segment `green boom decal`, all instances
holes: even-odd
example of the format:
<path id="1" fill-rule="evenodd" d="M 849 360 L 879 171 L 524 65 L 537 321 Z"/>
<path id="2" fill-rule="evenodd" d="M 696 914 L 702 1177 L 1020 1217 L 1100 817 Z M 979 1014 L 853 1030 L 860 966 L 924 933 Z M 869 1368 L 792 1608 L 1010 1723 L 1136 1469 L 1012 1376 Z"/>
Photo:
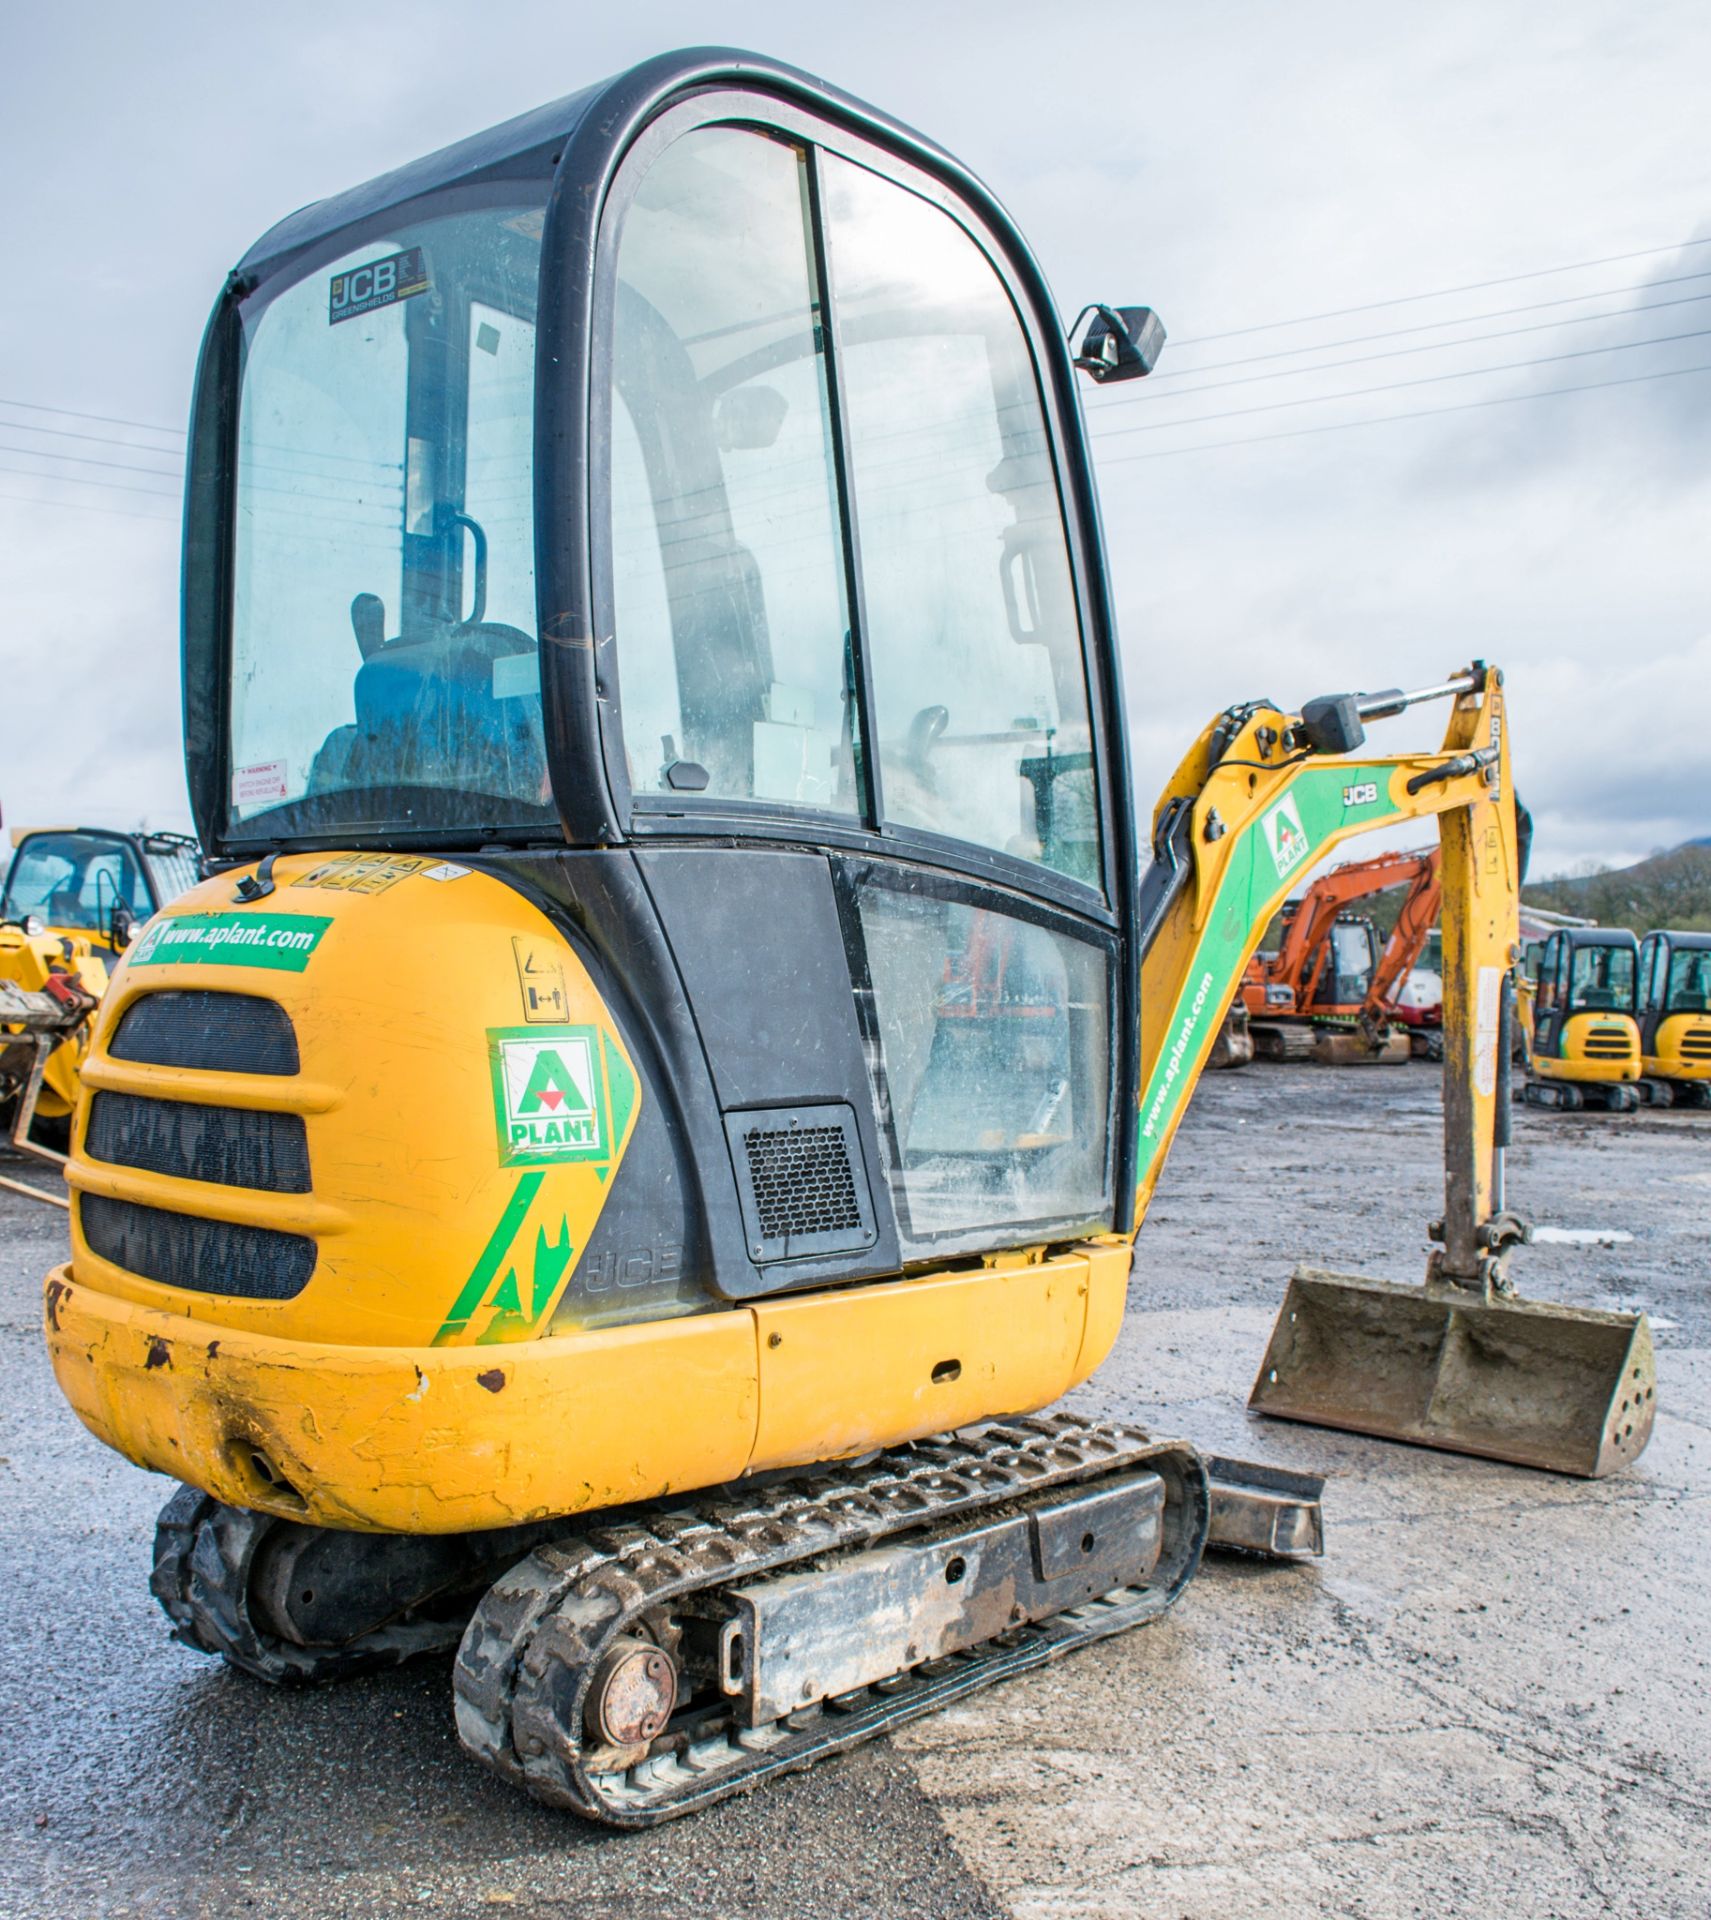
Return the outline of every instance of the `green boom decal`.
<path id="1" fill-rule="evenodd" d="M 1238 837 L 1165 1032 L 1164 1042 L 1142 1094 L 1136 1180 L 1144 1182 L 1174 1125 L 1187 1088 L 1234 995 L 1248 955 L 1250 933 L 1269 916 L 1270 904 L 1315 863 L 1332 837 L 1346 827 L 1376 825 L 1398 814 L 1382 780 L 1350 779 L 1352 769 L 1336 765 L 1307 770 Z"/>

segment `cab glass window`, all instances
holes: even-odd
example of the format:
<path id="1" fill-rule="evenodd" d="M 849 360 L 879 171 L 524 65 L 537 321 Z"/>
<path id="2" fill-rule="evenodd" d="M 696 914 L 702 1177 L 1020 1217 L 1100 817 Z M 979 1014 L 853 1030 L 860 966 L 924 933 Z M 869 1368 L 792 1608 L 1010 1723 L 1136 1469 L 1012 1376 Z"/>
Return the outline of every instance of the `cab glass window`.
<path id="1" fill-rule="evenodd" d="M 483 827 L 550 820 L 539 702 L 532 521 L 535 302 L 542 212 L 535 203 L 440 215 L 397 227 L 281 289 L 246 301 L 235 508 L 229 756 L 232 824 L 262 832 L 358 827 Z"/>
<path id="2" fill-rule="evenodd" d="M 805 154 L 785 141 L 734 127 L 703 127 L 675 141 L 644 175 L 620 228 L 614 325 L 611 547 L 613 604 L 629 783 L 636 794 L 683 793 L 851 813 L 858 810 L 859 729 L 852 684 L 844 552 L 836 498 L 823 329 L 811 243 Z"/>
<path id="3" fill-rule="evenodd" d="M 106 934 L 116 905 L 123 904 L 139 923 L 155 911 L 144 874 L 134 853 L 122 842 L 89 836 L 36 834 L 25 840 L 15 855 L 6 882 L 0 918 L 19 920 L 34 913 L 49 927 Z"/>
<path id="4" fill-rule="evenodd" d="M 822 159 L 832 295 L 837 311 L 865 605 L 864 639 L 875 689 L 874 731 L 887 819 L 1017 856 L 1099 886 L 1100 862 L 1085 668 L 1066 540 L 1034 366 L 1020 321 L 992 265 L 963 229 L 935 205 L 855 164 L 827 154 Z"/>
<path id="5" fill-rule="evenodd" d="M 911 881 L 902 869 L 877 870 L 853 888 L 858 1005 L 868 1029 L 874 1098 L 905 1255 L 959 1251 L 1013 1237 L 1018 1227 L 1063 1236 L 1107 1224 L 1110 1204 L 1110 962 L 1105 950 L 1054 925 Z"/>
<path id="6" fill-rule="evenodd" d="M 1616 946 L 1589 945 L 1576 948 L 1573 953 L 1570 989 L 1570 1007 L 1576 1012 L 1601 1011 L 1632 1012 L 1634 1005 L 1636 955 L 1633 950 Z"/>
<path id="7" fill-rule="evenodd" d="M 1363 1002 L 1375 962 L 1373 930 L 1361 920 L 1334 922 L 1327 939 L 1327 949 L 1314 998 L 1316 1004 L 1346 1005 Z"/>
<path id="8" fill-rule="evenodd" d="M 1668 993 L 1666 1007 L 1668 1012 L 1711 1014 L 1711 949 L 1676 949 L 1670 963 Z"/>

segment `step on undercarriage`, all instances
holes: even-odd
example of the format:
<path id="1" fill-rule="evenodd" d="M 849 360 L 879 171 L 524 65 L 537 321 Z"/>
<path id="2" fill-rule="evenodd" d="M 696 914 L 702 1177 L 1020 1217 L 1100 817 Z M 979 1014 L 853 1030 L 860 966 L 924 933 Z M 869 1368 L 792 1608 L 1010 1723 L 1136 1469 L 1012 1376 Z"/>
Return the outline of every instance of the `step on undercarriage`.
<path id="1" fill-rule="evenodd" d="M 1209 1543 L 1275 1556 L 1322 1551 L 1316 1478 L 1200 1456 L 1186 1443 L 1061 1416 L 1008 1421 L 883 1453 L 863 1463 L 596 1517 L 577 1531 L 565 1524 L 435 1541 L 338 1534 L 239 1511 L 182 1488 L 160 1516 L 153 1586 L 180 1639 L 274 1685 L 326 1682 L 460 1643 L 454 1671 L 455 1719 L 467 1750 L 541 1800 L 618 1827 L 650 1826 L 853 1746 L 984 1687 L 1158 1616 L 1181 1595 Z"/>

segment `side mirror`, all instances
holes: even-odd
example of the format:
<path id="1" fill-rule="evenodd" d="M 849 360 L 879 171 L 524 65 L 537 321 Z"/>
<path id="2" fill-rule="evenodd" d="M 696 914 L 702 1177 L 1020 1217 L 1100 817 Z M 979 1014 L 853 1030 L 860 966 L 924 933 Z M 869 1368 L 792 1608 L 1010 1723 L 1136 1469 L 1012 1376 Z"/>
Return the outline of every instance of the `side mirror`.
<path id="1" fill-rule="evenodd" d="M 1069 330 L 1074 365 L 1101 384 L 1144 377 L 1154 369 L 1165 345 L 1166 331 L 1155 311 L 1145 306 L 1114 308 L 1095 303 L 1083 309 Z"/>
<path id="2" fill-rule="evenodd" d="M 116 902 L 109 915 L 108 930 L 108 940 L 116 954 L 124 952 L 133 941 L 136 918 L 128 906 L 123 900 Z"/>

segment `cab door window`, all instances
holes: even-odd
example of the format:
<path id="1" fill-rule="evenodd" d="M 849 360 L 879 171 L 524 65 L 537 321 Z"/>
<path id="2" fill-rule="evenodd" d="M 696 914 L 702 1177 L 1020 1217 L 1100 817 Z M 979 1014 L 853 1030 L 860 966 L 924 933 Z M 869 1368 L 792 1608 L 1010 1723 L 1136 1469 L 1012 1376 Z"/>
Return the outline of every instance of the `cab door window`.
<path id="1" fill-rule="evenodd" d="M 865 1029 L 877 1118 L 905 1257 L 969 1250 L 1009 1240 L 1022 1228 L 1059 1238 L 1110 1223 L 1111 951 L 1068 922 L 1020 910 L 1013 898 L 984 894 L 899 866 L 850 864 L 840 870 L 847 935 L 854 956 L 858 1010 Z"/>
<path id="2" fill-rule="evenodd" d="M 854 163 L 829 154 L 822 157 L 827 244 L 845 398 L 881 791 L 888 821 L 996 849 L 1099 886 L 1100 861 L 1085 669 L 1063 519 L 1032 357 L 1018 315 L 992 265 L 959 223 L 928 201 Z"/>
<path id="3" fill-rule="evenodd" d="M 806 157 L 799 148 L 745 129 L 713 126 L 684 134 L 645 173 L 624 216 L 618 252 L 613 381 L 612 587 L 629 784 L 636 795 L 674 792 L 855 813 L 858 729 L 852 690 L 844 549 L 836 497 L 822 319 L 808 221 Z"/>

